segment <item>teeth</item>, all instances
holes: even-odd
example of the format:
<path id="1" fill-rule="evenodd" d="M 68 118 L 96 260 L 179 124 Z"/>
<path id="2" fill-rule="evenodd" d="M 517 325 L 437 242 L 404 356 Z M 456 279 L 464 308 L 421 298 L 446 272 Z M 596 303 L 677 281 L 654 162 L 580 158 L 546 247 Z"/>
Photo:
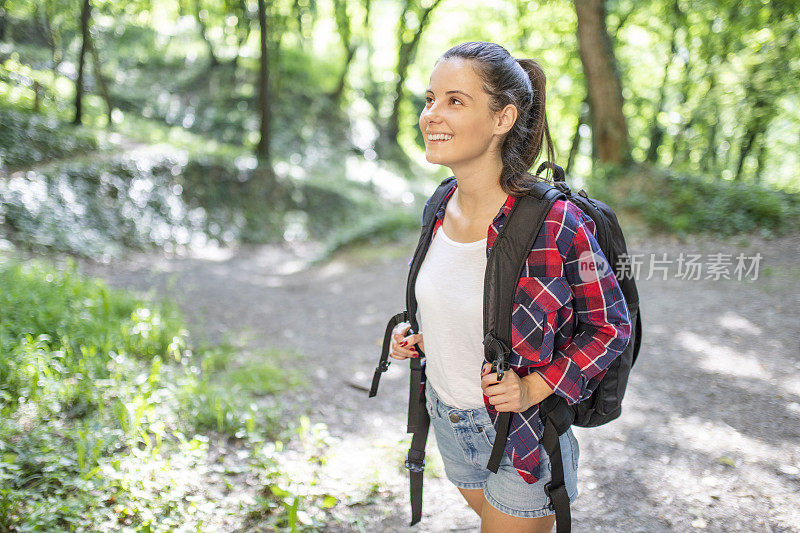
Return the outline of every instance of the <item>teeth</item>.
<path id="1" fill-rule="evenodd" d="M 431 135 L 428 135 L 428 140 L 448 140 L 452 138 L 453 137 L 452 135 L 444 134 L 435 134 Z"/>

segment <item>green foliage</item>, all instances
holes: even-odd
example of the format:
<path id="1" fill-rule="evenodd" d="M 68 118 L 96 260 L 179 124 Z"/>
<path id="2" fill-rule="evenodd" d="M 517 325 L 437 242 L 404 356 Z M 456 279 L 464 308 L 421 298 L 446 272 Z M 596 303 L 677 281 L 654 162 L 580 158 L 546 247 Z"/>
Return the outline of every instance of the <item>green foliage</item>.
<path id="1" fill-rule="evenodd" d="M 50 118 L 32 113 L 27 113 L 0 108 L 0 168 L 7 167 L 11 169 L 30 166 L 37 163 L 66 156 L 78 152 L 87 152 L 98 148 L 97 136 L 87 128 L 70 126 L 54 118 Z"/>
<path id="2" fill-rule="evenodd" d="M 177 359 L 185 345 L 185 331 L 181 329 L 174 305 L 149 306 L 123 293 L 108 288 L 100 281 L 83 279 L 77 273 L 75 263 L 71 261 L 62 271 L 35 264 L 3 263 L 0 268 L 0 349 L 5 356 L 0 362 L 0 394 L 4 405 L 15 405 L 20 397 L 35 401 L 46 395 L 59 400 L 59 410 L 65 409 L 73 415 L 98 407 L 93 380 L 109 378 L 108 361 L 114 356 L 139 358 L 147 361 L 162 356 Z"/>
<path id="3" fill-rule="evenodd" d="M 722 236 L 758 232 L 767 237 L 800 231 L 800 194 L 783 191 L 760 185 L 677 173 L 641 165 L 637 168 L 608 167 L 600 170 L 587 188 L 591 194 L 615 207 L 621 207 L 637 213 L 653 230 L 686 235 L 703 233 Z"/>
<path id="4" fill-rule="evenodd" d="M 121 255 L 125 249 L 147 249 L 157 246 L 172 252 L 190 244 L 203 244 L 211 240 L 223 245 L 236 240 L 255 242 L 275 242 L 285 238 L 326 238 L 336 227 L 358 216 L 357 202 L 345 191 L 336 190 L 335 186 L 282 178 L 277 179 L 265 195 L 252 192 L 259 182 L 268 186 L 273 179 L 262 174 L 253 157 L 205 156 L 189 159 L 185 152 L 167 148 L 137 151 L 125 155 L 80 159 L 0 180 L 0 218 L 13 239 L 35 248 L 53 249 L 94 257 Z"/>
<path id="5" fill-rule="evenodd" d="M 250 510 L 247 518 L 254 524 L 261 524 L 266 519 L 272 518 L 274 526 L 281 531 L 309 532 L 323 530 L 328 517 L 324 511 L 337 505 L 341 498 L 327 493 L 317 485 L 316 470 L 311 470 L 311 474 L 303 473 L 295 473 L 291 475 L 277 467 L 277 454 L 282 448 L 282 440 L 256 446 L 251 458 L 253 471 L 260 473 L 259 481 L 263 487 L 257 497 L 257 506 Z M 301 416 L 299 425 L 295 430 L 305 450 L 310 463 L 324 464 L 326 460 L 324 450 L 334 441 L 323 423 L 312 424 L 307 416 Z"/>
<path id="6" fill-rule="evenodd" d="M 139 531 L 170 531 L 190 525 L 198 530 L 219 518 L 220 507 L 209 481 L 227 473 L 209 463 L 210 438 L 226 434 L 245 441 L 252 454 L 244 463 L 267 485 L 279 483 L 284 492 L 274 498 L 262 525 L 295 523 L 300 531 L 308 523 L 323 524 L 325 508 L 332 506 L 330 495 L 318 495 L 282 470 L 282 444 L 266 440 L 279 433 L 283 439 L 298 436 L 314 461 L 324 460 L 322 452 L 327 443 L 324 425 L 311 426 L 306 418 L 296 429 L 277 424 L 274 395 L 300 385 L 300 375 L 280 368 L 281 352 L 258 353 L 258 360 L 240 361 L 234 345 L 226 344 L 201 349 L 196 355 L 188 348 L 187 333 L 174 305 L 145 301 L 78 274 L 74 260 L 59 268 L 36 261 L 21 264 L 13 260 L 0 263 L 0 340 L 3 356 L 0 360 L 0 531 L 134 530 Z M 265 509 L 257 504 L 251 511 L 259 514 Z"/>
<path id="7" fill-rule="evenodd" d="M 409 231 L 419 230 L 420 224 L 419 213 L 415 212 L 396 210 L 388 210 L 375 213 L 364 218 L 352 226 L 339 229 L 329 241 L 325 251 L 319 256 L 318 261 L 324 260 L 337 251 L 353 245 L 374 244 L 389 241 L 396 241 Z"/>

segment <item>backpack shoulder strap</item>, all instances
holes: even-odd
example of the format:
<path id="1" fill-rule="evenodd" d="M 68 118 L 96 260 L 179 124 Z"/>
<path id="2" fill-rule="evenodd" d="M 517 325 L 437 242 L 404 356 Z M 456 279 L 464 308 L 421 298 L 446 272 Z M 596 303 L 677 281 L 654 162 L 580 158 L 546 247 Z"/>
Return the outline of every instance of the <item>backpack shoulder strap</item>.
<path id="1" fill-rule="evenodd" d="M 422 216 L 423 220 L 422 225 L 425 226 L 435 218 L 435 214 L 441 205 L 442 201 L 450 190 L 450 189 L 456 185 L 456 181 L 454 176 L 450 176 L 442 181 L 426 203 Z"/>
<path id="2" fill-rule="evenodd" d="M 535 183 L 530 193 L 517 199 L 495 241 L 488 259 L 484 284 L 484 341 L 485 359 L 497 365 L 498 377 L 508 368 L 508 357 L 511 352 L 511 320 L 512 306 L 518 280 L 526 260 L 546 217 L 556 200 L 566 198 L 562 192 L 544 181 Z M 508 434 L 511 412 L 501 412 L 496 425 L 497 434 L 487 468 L 496 474 L 502 459 Z"/>
<path id="3" fill-rule="evenodd" d="M 517 199 L 495 241 L 487 263 L 484 288 L 484 329 L 485 359 L 490 362 L 494 361 L 498 353 L 499 346 L 506 355 L 510 352 L 511 340 L 511 310 L 517 282 L 528 255 L 548 213 L 556 200 L 567 198 L 564 194 L 547 182 L 538 181 L 528 194 Z"/>
<path id="4" fill-rule="evenodd" d="M 442 181 L 427 202 L 423 212 L 423 219 L 420 237 L 412 259 L 406 286 L 406 310 L 414 333 L 418 332 L 419 327 L 416 319 L 417 305 L 415 294 L 415 286 L 416 278 L 431 241 L 433 229 L 436 219 L 436 214 L 441 207 L 445 198 L 457 184 L 455 177 L 451 176 Z"/>
<path id="5" fill-rule="evenodd" d="M 422 496 L 425 449 L 430 423 L 430 419 L 425 405 L 426 401 L 422 385 L 423 368 L 420 359 L 425 353 L 415 344 L 420 357 L 410 359 L 410 387 L 407 432 L 413 433 L 411 445 L 406 457 L 405 466 L 410 470 L 410 495 L 412 514 L 411 527 L 419 522 L 422 516 Z M 416 318 L 417 304 L 414 287 L 418 273 L 431 242 L 436 215 L 446 197 L 456 185 L 455 177 L 451 176 L 442 181 L 428 201 L 423 211 L 423 221 L 420 238 L 412 260 L 407 283 L 406 304 L 406 318 L 411 324 L 411 332 L 418 332 L 419 328 Z"/>

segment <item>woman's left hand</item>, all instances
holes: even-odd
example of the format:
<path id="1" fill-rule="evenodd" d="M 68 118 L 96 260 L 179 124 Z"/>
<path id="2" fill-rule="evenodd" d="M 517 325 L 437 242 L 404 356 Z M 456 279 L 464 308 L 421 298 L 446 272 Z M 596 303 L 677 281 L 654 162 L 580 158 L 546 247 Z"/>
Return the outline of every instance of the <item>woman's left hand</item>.
<path id="1" fill-rule="evenodd" d="M 497 381 L 497 373 L 491 373 L 491 364 L 485 362 L 481 370 L 482 375 L 481 386 L 490 403 L 498 411 L 522 412 L 539 403 L 554 392 L 539 374 L 535 372 L 521 379 L 513 370 L 505 370 L 502 381 Z"/>

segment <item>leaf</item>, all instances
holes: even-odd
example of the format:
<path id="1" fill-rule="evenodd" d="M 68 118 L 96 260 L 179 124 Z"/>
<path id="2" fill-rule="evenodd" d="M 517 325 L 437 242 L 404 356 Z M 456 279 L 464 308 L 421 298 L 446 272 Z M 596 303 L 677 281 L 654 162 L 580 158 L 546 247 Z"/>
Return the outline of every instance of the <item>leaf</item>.
<path id="1" fill-rule="evenodd" d="M 721 464 L 729 466 L 734 467 L 736 466 L 735 461 L 731 458 L 726 456 L 722 456 L 718 458 L 718 462 Z"/>
<path id="2" fill-rule="evenodd" d="M 329 495 L 323 499 L 321 506 L 325 509 L 329 509 L 333 507 L 337 504 L 339 500 L 336 497 Z"/>

